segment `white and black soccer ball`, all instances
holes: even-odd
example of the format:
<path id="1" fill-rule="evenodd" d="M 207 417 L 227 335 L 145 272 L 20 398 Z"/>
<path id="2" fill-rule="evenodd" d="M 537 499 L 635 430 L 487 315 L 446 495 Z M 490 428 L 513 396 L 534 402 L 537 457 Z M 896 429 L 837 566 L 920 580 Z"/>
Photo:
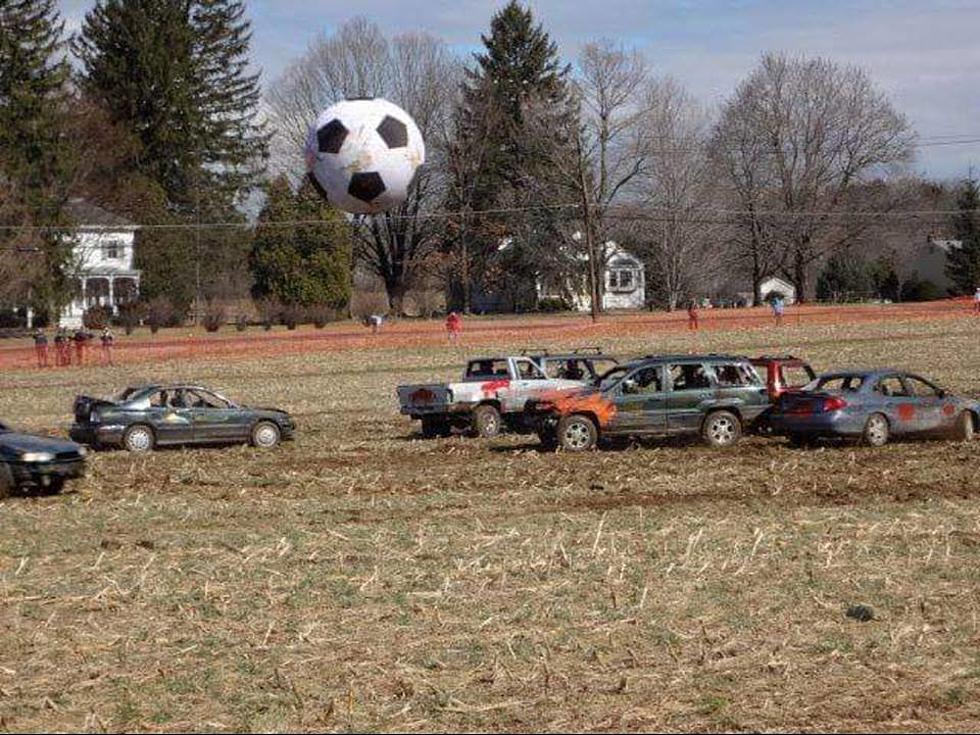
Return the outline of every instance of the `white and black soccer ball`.
<path id="1" fill-rule="evenodd" d="M 380 98 L 343 100 L 324 110 L 310 129 L 307 140 L 306 155 L 308 175 L 321 194 L 337 207 L 356 214 L 371 214 L 385 211 L 404 202 L 416 170 L 424 161 L 425 149 L 421 134 L 414 120 L 399 106 Z"/>

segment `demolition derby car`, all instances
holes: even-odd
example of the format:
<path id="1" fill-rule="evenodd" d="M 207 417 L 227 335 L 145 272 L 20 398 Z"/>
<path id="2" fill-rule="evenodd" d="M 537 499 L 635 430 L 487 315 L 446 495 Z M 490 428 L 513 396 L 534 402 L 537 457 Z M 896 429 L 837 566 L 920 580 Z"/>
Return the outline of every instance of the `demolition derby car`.
<path id="1" fill-rule="evenodd" d="M 0 498 L 8 496 L 17 490 L 31 488 L 52 494 L 60 492 L 67 480 L 84 475 L 86 449 L 75 442 L 16 431 L 0 422 Z"/>
<path id="2" fill-rule="evenodd" d="M 209 389 L 195 385 L 171 384 L 129 387 L 113 399 L 101 399 L 79 395 L 74 402 L 75 421 L 70 430 L 70 438 L 94 447 L 121 446 L 132 452 L 148 452 L 158 445 L 201 443 L 248 443 L 264 448 L 276 446 L 280 441 L 292 438 L 296 426 L 289 414 L 283 410 L 270 408 L 255 408 L 239 405 Z"/>
<path id="3" fill-rule="evenodd" d="M 469 360 L 460 382 L 399 385 L 397 391 L 401 413 L 421 421 L 423 436 L 447 436 L 454 427 L 468 429 L 477 436 L 490 437 L 497 435 L 505 426 L 513 430 L 523 430 L 523 410 L 528 400 L 544 392 L 582 387 L 616 363 L 615 359 L 604 354 L 597 348 L 588 348 L 565 353 L 551 354 L 546 351 L 525 352 L 519 355 L 482 357 Z"/>
<path id="4" fill-rule="evenodd" d="M 768 417 L 774 433 L 786 436 L 793 445 L 802 445 L 820 438 L 858 438 L 870 446 L 883 446 L 894 435 L 931 435 L 950 436 L 969 441 L 980 424 L 980 405 L 977 401 L 955 396 L 922 377 L 896 370 L 868 370 L 824 374 L 804 390 L 783 394 Z"/>
<path id="5" fill-rule="evenodd" d="M 736 443 L 745 429 L 751 427 L 770 406 L 768 390 L 747 358 L 721 355 L 698 356 L 686 355 L 669 355 L 647 357 L 617 366 L 582 390 L 558 392 L 529 401 L 526 408 L 526 421 L 534 427 L 544 445 L 578 452 L 593 448 L 601 438 L 609 436 L 666 435 L 700 435 L 709 446 L 726 447 Z"/>

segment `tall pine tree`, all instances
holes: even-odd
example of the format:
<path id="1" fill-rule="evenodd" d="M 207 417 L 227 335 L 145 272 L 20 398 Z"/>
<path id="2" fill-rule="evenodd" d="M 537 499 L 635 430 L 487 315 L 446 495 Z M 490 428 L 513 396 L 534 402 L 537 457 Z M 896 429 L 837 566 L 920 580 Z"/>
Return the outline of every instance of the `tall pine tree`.
<path id="1" fill-rule="evenodd" d="M 248 73 L 250 29 L 241 0 L 100 0 L 88 14 L 73 47 L 82 65 L 82 87 L 105 106 L 114 121 L 134 132 L 143 145 L 138 166 L 163 186 L 170 205 L 178 211 L 197 213 L 237 204 L 258 182 L 267 148 L 267 137 L 256 119 L 260 91 L 257 74 Z"/>
<path id="2" fill-rule="evenodd" d="M 58 227 L 65 224 L 62 209 L 66 200 L 74 159 L 72 143 L 67 137 L 67 82 L 69 70 L 63 51 L 63 27 L 53 0 L 0 0 L 0 223 L 9 229 L 0 230 L 0 254 L 4 267 L 0 272 L 8 300 L 30 298 L 34 305 L 52 316 L 69 299 L 70 287 L 67 270 L 71 247 Z"/>
<path id="3" fill-rule="evenodd" d="M 456 236 L 455 250 L 465 249 L 459 274 L 461 280 L 473 281 L 476 289 L 508 293 L 509 306 L 531 306 L 534 299 L 534 281 L 543 248 L 553 247 L 557 213 L 549 216 L 528 210 L 541 204 L 546 194 L 540 185 L 556 149 L 564 145 L 560 132 L 567 129 L 572 108 L 567 79 L 569 68 L 561 64 L 556 44 L 535 20 L 530 10 L 513 0 L 492 17 L 489 35 L 482 36 L 485 51 L 475 54 L 476 67 L 468 70 L 456 116 L 456 137 L 451 150 L 450 169 L 453 177 L 448 207 L 462 214 L 460 221 L 466 224 Z M 459 283 L 454 295 L 464 308 L 469 306 L 470 283 Z M 513 214 L 469 217 L 468 212 L 490 209 L 512 209 Z M 505 259 L 495 256 L 505 238 L 511 242 Z"/>
<path id="4" fill-rule="evenodd" d="M 958 211 L 953 217 L 952 225 L 953 237 L 961 242 L 961 248 L 951 248 L 947 254 L 947 274 L 953 282 L 956 294 L 970 293 L 980 287 L 980 186 L 972 177 L 963 182 L 957 202 Z"/>

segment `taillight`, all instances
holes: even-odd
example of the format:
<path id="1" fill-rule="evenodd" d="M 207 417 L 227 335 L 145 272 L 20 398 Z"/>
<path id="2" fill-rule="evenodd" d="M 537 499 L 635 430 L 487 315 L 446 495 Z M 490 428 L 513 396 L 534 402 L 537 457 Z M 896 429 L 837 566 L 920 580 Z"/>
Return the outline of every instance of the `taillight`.
<path id="1" fill-rule="evenodd" d="M 840 410 L 844 408 L 849 404 L 841 397 L 832 396 L 823 400 L 822 405 L 822 412 L 831 412 Z"/>

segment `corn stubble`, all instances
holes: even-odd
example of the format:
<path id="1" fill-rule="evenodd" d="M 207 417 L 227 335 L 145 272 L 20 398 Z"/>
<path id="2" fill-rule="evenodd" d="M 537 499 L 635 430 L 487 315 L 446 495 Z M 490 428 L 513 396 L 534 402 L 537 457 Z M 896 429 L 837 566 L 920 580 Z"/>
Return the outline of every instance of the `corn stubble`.
<path id="1" fill-rule="evenodd" d="M 401 381 L 454 376 L 459 359 L 449 347 L 386 348 L 381 341 L 369 348 L 255 359 L 167 363 L 54 376 L 6 375 L 38 386 L 0 393 L 0 416 L 22 426 L 49 429 L 65 423 L 71 394 L 149 378 L 194 377 L 254 405 L 284 405 L 300 420 L 298 440 L 268 453 L 249 448 L 166 450 L 142 458 L 115 451 L 94 456 L 89 476 L 65 496 L 6 500 L 0 512 L 0 727 L 11 730 L 386 730 L 965 730 L 980 727 L 978 620 L 980 568 L 980 443 L 902 442 L 876 450 L 838 444 L 798 451 L 777 440 L 751 438 L 730 452 L 685 443 L 644 441 L 583 455 L 541 453 L 532 437 L 420 439 L 417 427 L 396 414 L 393 389 Z M 607 349 L 624 353 L 667 351 L 796 352 L 817 367 L 896 364 L 921 371 L 960 393 L 980 395 L 980 319 L 802 327 L 610 340 Z M 868 621 L 846 615 L 857 604 L 875 611 Z"/>

